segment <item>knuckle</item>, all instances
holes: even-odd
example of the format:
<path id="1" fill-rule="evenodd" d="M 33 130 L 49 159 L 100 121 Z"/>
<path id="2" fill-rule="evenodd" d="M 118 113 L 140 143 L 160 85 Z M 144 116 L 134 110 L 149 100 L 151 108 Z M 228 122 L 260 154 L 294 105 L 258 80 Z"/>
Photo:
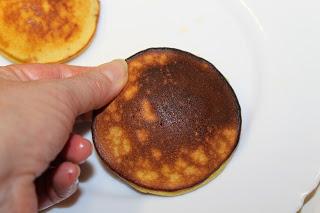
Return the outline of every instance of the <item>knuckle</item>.
<path id="1" fill-rule="evenodd" d="M 98 100 L 105 99 L 108 93 L 108 88 L 110 87 L 111 83 L 110 79 L 106 76 L 101 73 L 98 73 L 94 76 L 90 77 L 90 79 L 88 79 L 88 87 L 90 94 L 94 99 L 94 100 L 96 104 Z"/>
<path id="2" fill-rule="evenodd" d="M 14 81 L 26 81 L 30 80 L 26 73 L 21 70 L 21 67 L 18 65 L 8 65 L 4 67 L 2 67 L 1 72 L 1 77 L 4 79 Z"/>

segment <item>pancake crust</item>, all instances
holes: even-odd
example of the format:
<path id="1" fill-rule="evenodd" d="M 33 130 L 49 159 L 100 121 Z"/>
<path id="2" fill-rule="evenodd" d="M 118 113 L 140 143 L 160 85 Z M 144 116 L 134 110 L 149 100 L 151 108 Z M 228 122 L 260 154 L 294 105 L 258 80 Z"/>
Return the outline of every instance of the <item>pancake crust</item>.
<path id="1" fill-rule="evenodd" d="M 99 15 L 99 0 L 9 0 L 4 0 L 0 2 L 0 53 L 15 62 L 22 63 L 51 63 L 64 62 L 71 59 L 80 53 L 90 42 L 95 32 Z"/>
<path id="2" fill-rule="evenodd" d="M 238 143 L 241 126 L 241 118 L 240 107 L 234 92 L 226 80 L 214 66 L 205 60 L 184 51 L 168 48 L 153 48 L 141 52 L 131 57 L 127 60 L 129 67 L 129 80 L 126 86 L 119 96 L 108 106 L 97 113 L 94 119 L 93 128 L 93 135 L 96 149 L 102 159 L 110 169 L 135 188 L 143 192 L 161 195 L 178 195 L 189 191 L 209 181 L 229 158 Z"/>

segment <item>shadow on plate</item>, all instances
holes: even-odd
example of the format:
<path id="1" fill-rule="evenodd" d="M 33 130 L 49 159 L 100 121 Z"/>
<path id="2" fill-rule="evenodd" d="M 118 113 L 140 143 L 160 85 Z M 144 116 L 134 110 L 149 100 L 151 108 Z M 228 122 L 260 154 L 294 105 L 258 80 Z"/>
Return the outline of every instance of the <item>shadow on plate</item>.
<path id="1" fill-rule="evenodd" d="M 68 208 L 72 206 L 76 203 L 77 203 L 78 200 L 82 194 L 82 193 L 81 189 L 78 189 L 73 195 L 64 201 L 55 206 L 54 208 Z"/>
<path id="2" fill-rule="evenodd" d="M 84 135 L 91 131 L 91 122 L 85 121 L 81 121 L 81 119 L 78 123 L 77 121 L 73 129 L 73 132 L 77 134 Z"/>
<path id="3" fill-rule="evenodd" d="M 85 182 L 89 180 L 93 175 L 94 173 L 94 169 L 93 165 L 89 162 L 85 162 L 84 164 L 80 165 L 81 171 L 80 177 L 79 178 L 79 182 Z"/>

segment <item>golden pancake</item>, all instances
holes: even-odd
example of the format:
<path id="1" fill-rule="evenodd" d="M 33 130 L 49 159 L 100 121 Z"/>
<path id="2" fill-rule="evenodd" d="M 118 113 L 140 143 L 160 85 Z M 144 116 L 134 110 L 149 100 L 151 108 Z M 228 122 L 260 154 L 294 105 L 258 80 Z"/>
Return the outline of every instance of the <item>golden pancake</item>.
<path id="1" fill-rule="evenodd" d="M 180 50 L 168 48 L 153 48 L 141 52 L 131 57 L 127 60 L 129 68 L 129 79 L 127 85 L 116 99 L 106 107 L 96 112 L 93 124 L 93 135 L 95 146 L 101 158 L 112 171 L 136 189 L 142 192 L 166 196 L 172 196 L 182 194 L 193 190 L 206 183 L 219 173 L 235 149 L 239 139 L 241 124 L 240 106 L 233 90 L 227 81 L 217 69 L 210 63 L 194 55 Z"/>
<path id="2" fill-rule="evenodd" d="M 51 63 L 64 62 L 71 59 L 80 53 L 90 42 L 96 30 L 100 7 L 98 0 L 6 0 L 0 1 L 0 53 L 15 62 L 22 63 Z"/>

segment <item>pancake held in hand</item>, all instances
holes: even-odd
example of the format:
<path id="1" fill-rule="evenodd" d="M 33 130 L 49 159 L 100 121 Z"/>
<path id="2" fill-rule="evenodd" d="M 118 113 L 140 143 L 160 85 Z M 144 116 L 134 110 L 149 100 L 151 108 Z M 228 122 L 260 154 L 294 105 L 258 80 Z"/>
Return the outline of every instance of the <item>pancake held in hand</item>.
<path id="1" fill-rule="evenodd" d="M 95 115 L 93 127 L 94 142 L 98 153 L 109 168 L 136 189 L 143 192 L 168 196 L 179 195 L 195 189 L 212 179 L 221 169 L 234 150 L 238 142 L 241 124 L 240 108 L 236 96 L 228 83 L 215 67 L 206 61 L 189 53 L 174 49 L 164 48 L 147 49 L 131 57 L 127 60 L 129 67 L 129 82 L 119 96 L 108 106 Z"/>
<path id="2" fill-rule="evenodd" d="M 0 2 L 0 52 L 13 61 L 23 63 L 50 63 L 67 61 L 81 52 L 90 42 L 95 32 L 99 13 L 99 0 L 5 0 L 0 1 Z"/>

